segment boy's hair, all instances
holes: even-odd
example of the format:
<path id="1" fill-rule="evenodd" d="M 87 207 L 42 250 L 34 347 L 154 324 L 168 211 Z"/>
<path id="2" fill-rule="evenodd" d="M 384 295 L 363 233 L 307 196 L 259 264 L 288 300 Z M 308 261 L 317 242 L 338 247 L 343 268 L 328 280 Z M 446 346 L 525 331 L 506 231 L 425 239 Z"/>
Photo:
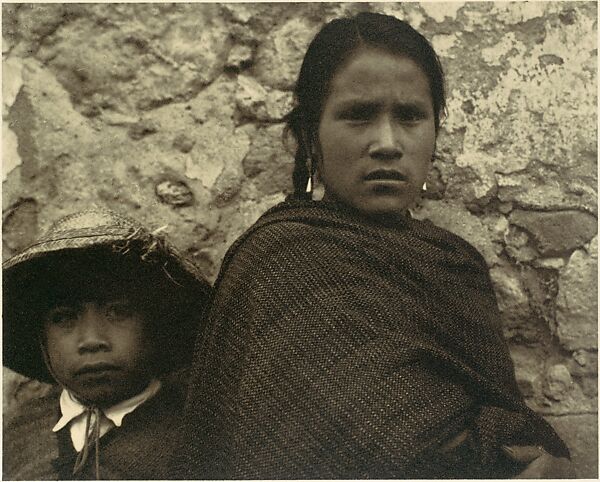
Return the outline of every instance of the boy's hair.
<path id="1" fill-rule="evenodd" d="M 54 382 L 45 364 L 41 350 L 43 318 L 50 308 L 61 305 L 72 305 L 87 301 L 101 302 L 117 296 L 125 296 L 131 301 L 134 309 L 142 314 L 149 324 L 149 331 L 158 350 L 152 367 L 157 375 L 179 368 L 189 362 L 195 338 L 200 329 L 202 312 L 211 288 L 194 266 L 190 264 L 162 239 L 144 229 L 131 219 L 106 210 L 95 210 L 85 213 L 101 218 L 104 225 L 97 226 L 87 220 L 87 228 L 73 230 L 78 218 L 68 217 L 55 224 L 65 223 L 62 227 L 51 229 L 45 237 L 18 255 L 4 263 L 3 303 L 4 319 L 3 329 L 4 365 L 31 378 L 46 382 Z M 126 220 L 125 230 L 111 229 Z"/>
<path id="2" fill-rule="evenodd" d="M 38 260 L 36 271 L 36 279 L 31 280 L 31 311 L 36 316 L 38 335 L 42 340 L 44 315 L 51 309 L 57 306 L 76 306 L 84 302 L 95 302 L 102 303 L 118 297 L 125 297 L 138 314 L 142 315 L 147 324 L 146 332 L 153 340 L 153 345 L 168 351 L 169 344 L 175 344 L 179 349 L 184 341 L 193 339 L 189 333 L 173 333 L 173 327 L 182 324 L 186 319 L 200 316 L 200 312 L 194 312 L 195 306 L 194 302 L 186 302 L 185 296 L 194 296 L 166 277 L 160 266 L 155 263 L 141 263 L 136 252 L 121 254 L 116 253 L 109 248 L 100 247 L 76 251 L 64 251 L 52 254 Z M 152 368 L 156 375 L 169 371 L 170 365 L 157 353 L 152 358 L 153 364 Z M 185 340 L 176 340 L 180 335 L 185 335 Z M 180 350 L 179 355 L 188 350 Z"/>

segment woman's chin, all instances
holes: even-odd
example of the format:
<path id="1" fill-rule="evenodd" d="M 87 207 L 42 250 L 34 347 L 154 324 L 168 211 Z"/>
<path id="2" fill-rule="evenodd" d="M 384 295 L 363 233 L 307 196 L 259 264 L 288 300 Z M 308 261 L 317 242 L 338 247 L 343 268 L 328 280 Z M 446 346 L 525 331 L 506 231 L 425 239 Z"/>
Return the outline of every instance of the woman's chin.
<path id="1" fill-rule="evenodd" d="M 408 209 L 415 204 L 415 197 L 412 192 L 405 190 L 402 193 L 397 190 L 369 190 L 369 191 L 353 195 L 333 195 L 325 190 L 324 201 L 333 201 L 351 206 L 364 215 L 377 218 L 383 217 L 390 218 L 401 216 L 406 216 Z"/>
<path id="2" fill-rule="evenodd" d="M 401 197 L 393 196 L 369 196 L 368 198 L 354 204 L 358 211 L 370 217 L 379 218 L 396 218 L 406 216 L 408 210 L 414 203 L 413 199 L 405 199 Z"/>

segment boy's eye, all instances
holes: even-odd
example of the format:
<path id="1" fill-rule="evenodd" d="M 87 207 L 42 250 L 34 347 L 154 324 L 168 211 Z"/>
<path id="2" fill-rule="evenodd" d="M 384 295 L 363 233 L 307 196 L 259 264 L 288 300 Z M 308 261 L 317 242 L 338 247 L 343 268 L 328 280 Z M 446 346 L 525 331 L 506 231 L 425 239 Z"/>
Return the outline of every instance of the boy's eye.
<path id="1" fill-rule="evenodd" d="M 64 307 L 58 307 L 49 311 L 45 319 L 47 323 L 54 324 L 64 324 L 72 322 L 77 319 L 77 312 L 74 308 Z"/>
<path id="2" fill-rule="evenodd" d="M 120 301 L 107 304 L 105 308 L 105 312 L 107 317 L 113 321 L 117 321 L 132 317 L 134 315 L 135 311 L 131 305 L 131 304 L 125 301 Z"/>

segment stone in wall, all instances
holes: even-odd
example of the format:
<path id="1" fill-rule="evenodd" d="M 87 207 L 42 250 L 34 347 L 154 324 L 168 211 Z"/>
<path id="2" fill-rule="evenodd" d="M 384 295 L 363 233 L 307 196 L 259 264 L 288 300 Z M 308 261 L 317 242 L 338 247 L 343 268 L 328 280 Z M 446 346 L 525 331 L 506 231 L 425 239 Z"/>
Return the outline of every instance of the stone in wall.
<path id="1" fill-rule="evenodd" d="M 562 364 L 556 364 L 549 368 L 546 374 L 546 381 L 544 389 L 544 394 L 548 397 L 554 400 L 562 400 L 566 398 L 573 387 L 573 381 L 570 373 L 567 367 Z"/>
<path id="2" fill-rule="evenodd" d="M 193 152 L 196 153 L 186 161 L 186 169 L 185 173 L 188 178 L 201 180 L 205 188 L 212 188 L 223 171 L 227 166 L 240 165 L 249 150 L 250 142 L 249 137 L 243 129 L 236 129 L 233 124 L 225 125 L 211 120 L 202 125 L 202 131 L 206 136 L 198 141 Z"/>
<path id="3" fill-rule="evenodd" d="M 8 114 L 8 110 L 14 102 L 23 84 L 23 63 L 21 58 L 9 55 L 3 60 L 2 85 L 2 89 L 3 117 Z"/>
<path id="4" fill-rule="evenodd" d="M 590 100 L 594 98 L 590 67 L 595 64 L 596 52 L 591 41 L 595 27 L 593 22 L 584 21 L 565 24 L 561 19 L 561 4 L 549 4 L 543 8 L 528 10 L 527 28 L 506 31 L 506 27 L 489 33 L 488 38 L 477 37 L 472 44 L 481 50 L 488 67 L 470 65 L 479 81 L 477 85 L 467 78 L 457 85 L 458 95 L 453 95 L 455 106 L 461 99 L 471 104 L 470 113 L 466 115 L 465 152 L 484 146 L 487 154 L 521 161 L 529 166 L 524 172 L 502 173 L 497 174 L 500 200 L 533 209 L 580 209 L 595 212 L 596 196 L 592 186 L 595 182 L 596 136 L 594 119 L 596 107 Z M 500 67 L 490 84 L 480 79 L 495 70 L 496 66 Z M 586 125 L 584 129 L 575 135 L 570 131 L 572 125 Z M 472 77 L 453 71 L 448 74 L 451 83 L 453 78 Z M 472 20 L 480 12 L 464 10 Z M 550 130 L 539 129 L 540 123 L 555 126 Z M 490 4 L 490 15 L 502 5 Z M 547 62 L 550 58 L 561 59 L 551 63 Z M 479 17 L 478 23 L 486 24 L 483 18 Z M 595 9 L 590 3 L 585 8 Z M 490 45 L 483 48 L 482 41 Z M 574 50 L 568 46 L 579 45 Z M 537 36 L 535 43 L 530 39 Z"/>
<path id="5" fill-rule="evenodd" d="M 547 343 L 549 340 L 549 331 L 555 320 L 555 302 L 558 291 L 558 273 L 556 269 L 542 268 L 535 268 L 528 265 L 521 265 L 520 270 L 520 274 L 521 282 L 529 297 L 530 307 L 535 317 L 541 321 L 545 330 L 539 333 L 537 343 Z"/>
<path id="6" fill-rule="evenodd" d="M 497 174 L 499 188 L 498 197 L 502 202 L 511 202 L 527 210 L 554 210 L 558 211 L 568 209 L 585 211 L 597 215 L 596 194 L 591 185 L 596 183 L 592 168 L 582 169 L 586 174 L 569 172 L 568 168 L 559 174 L 553 172 L 541 166 L 533 166 L 527 174 L 520 173 L 509 175 Z M 576 182 L 586 187 L 571 188 Z M 570 180 L 565 182 L 565 178 Z"/>
<path id="7" fill-rule="evenodd" d="M 598 479 L 598 418 L 597 414 L 589 414 L 577 414 L 562 416 L 552 416 L 546 417 L 550 423 L 567 444 L 570 450 L 572 463 L 576 477 L 580 479 Z"/>
<path id="8" fill-rule="evenodd" d="M 490 270 L 490 277 L 493 284 L 502 318 L 504 333 L 507 339 L 517 338 L 521 341 L 534 342 L 538 339 L 539 335 L 538 331 L 532 321 L 533 315 L 530 308 L 528 294 L 522 285 L 520 273 L 509 265 L 494 266 Z"/>
<path id="9" fill-rule="evenodd" d="M 235 94 L 237 91 L 237 86 L 236 81 L 225 75 L 221 75 L 210 85 L 204 89 L 195 97 L 188 102 L 183 109 L 186 110 L 197 125 L 189 127 L 190 131 L 197 134 L 201 125 L 209 120 L 216 120 L 226 123 L 234 120 L 236 111 Z"/>
<path id="10" fill-rule="evenodd" d="M 597 413 L 596 400 L 585 393 L 581 384 L 575 381 L 568 370 L 559 369 L 555 368 L 559 365 L 566 368 L 566 366 L 561 364 L 557 364 L 547 368 L 542 386 L 541 395 L 530 405 L 535 410 L 544 415 L 563 415 L 583 413 Z"/>
<path id="11" fill-rule="evenodd" d="M 505 251 L 509 257 L 519 263 L 528 263 L 534 261 L 538 255 L 537 251 L 531 246 L 530 237 L 525 231 L 515 226 L 509 226 L 509 228 L 506 232 L 504 237 L 505 245 Z"/>
<path id="12" fill-rule="evenodd" d="M 22 163 L 18 152 L 18 140 L 16 134 L 9 128 L 7 123 L 3 123 L 2 132 L 2 180 L 3 182 L 7 180 L 9 174 Z"/>
<path id="13" fill-rule="evenodd" d="M 535 347 L 518 344 L 510 344 L 510 354 L 515 366 L 515 375 L 520 391 L 528 402 L 532 405 L 532 401 L 538 398 L 541 391 L 542 382 L 544 373 L 544 361 L 545 355 L 540 347 Z"/>
<path id="14" fill-rule="evenodd" d="M 285 151 L 284 141 L 284 131 L 281 125 L 266 126 L 259 129 L 254 137 L 249 151 L 243 162 L 244 173 L 255 186 L 259 196 L 266 196 L 281 192 L 291 192 L 292 188 L 291 176 L 293 169 L 293 159 L 290 152 Z"/>
<path id="15" fill-rule="evenodd" d="M 238 44 L 233 46 L 228 55 L 226 63 L 226 68 L 232 70 L 236 71 L 240 71 L 245 69 L 252 65 L 253 61 L 253 48 L 248 45 Z"/>
<path id="16" fill-rule="evenodd" d="M 147 119 L 142 119 L 139 121 L 134 123 L 129 127 L 128 132 L 129 137 L 133 140 L 139 140 L 149 135 L 156 133 L 160 128 L 153 122 Z"/>
<path id="17" fill-rule="evenodd" d="M 194 200 L 193 194 L 185 182 L 181 181 L 166 179 L 156 185 L 156 193 L 162 202 L 175 206 L 187 206 L 193 204 Z"/>
<path id="18" fill-rule="evenodd" d="M 29 400 L 47 395 L 52 388 L 52 385 L 39 382 L 35 380 L 31 380 L 10 370 L 6 367 L 2 367 L 3 403 L 3 413 L 4 417 L 17 412 L 22 404 Z M 4 421 L 6 424 L 6 417 Z"/>
<path id="19" fill-rule="evenodd" d="M 37 227 L 39 208 L 37 201 L 32 198 L 20 199 L 11 206 L 5 206 L 3 210 L 3 234 L 2 238 L 3 244 L 3 253 L 20 251 L 33 243 L 38 233 Z"/>
<path id="20" fill-rule="evenodd" d="M 292 108 L 292 93 L 279 91 L 264 87 L 252 78 L 244 75 L 239 75 L 237 79 L 239 87 L 236 96 L 236 104 L 241 114 L 244 119 L 266 122 L 281 122 L 284 117 Z"/>
<path id="21" fill-rule="evenodd" d="M 561 270 L 559 280 L 559 289 L 557 297 L 556 332 L 561 345 L 568 350 L 585 349 L 597 349 L 598 281 L 597 272 L 597 236 L 589 244 L 586 249 L 578 249 L 570 256 L 568 264 Z"/>
<path id="22" fill-rule="evenodd" d="M 304 17 L 295 17 L 290 19 L 271 33 L 265 42 L 259 48 L 256 59 L 255 71 L 258 80 L 267 85 L 282 90 L 290 90 L 296 81 L 302 60 L 308 44 L 320 27 Z"/>
<path id="23" fill-rule="evenodd" d="M 467 204 L 485 206 L 497 193 L 498 188 L 496 176 L 499 173 L 503 174 L 520 171 L 526 168 L 529 161 L 523 158 L 512 158 L 502 155 L 492 156 L 483 152 L 472 152 L 468 151 L 456 156 L 454 168 L 447 171 L 444 176 L 448 185 L 447 189 L 450 194 L 454 193 Z"/>
<path id="24" fill-rule="evenodd" d="M 81 15 L 81 10 L 74 6 L 69 6 L 62 4 L 20 4 L 3 8 L 3 36 L 13 44 L 13 50 L 15 54 L 25 56 L 35 53 L 39 47 L 40 43 L 53 34 L 64 23 Z"/>
<path id="25" fill-rule="evenodd" d="M 22 79 L 23 65 L 22 60 L 18 57 L 9 55 L 3 56 L 2 83 L 2 116 L 3 120 L 2 133 L 2 181 L 4 182 L 12 171 L 21 164 L 21 159 L 18 151 L 19 145 L 15 132 L 9 128 L 9 122 L 8 124 L 10 110 L 15 101 L 23 85 L 23 77 Z"/>
<path id="26" fill-rule="evenodd" d="M 457 182 L 462 185 L 461 190 L 464 190 L 466 186 L 473 191 L 472 197 L 465 198 L 465 202 L 480 202 L 485 205 L 495 193 L 497 189 L 496 182 L 494 175 L 494 166 L 499 163 L 496 159 L 483 153 L 476 153 L 470 152 L 459 155 L 456 159 L 456 166 L 469 169 L 475 176 L 472 182 L 465 182 L 467 179 L 455 179 L 454 176 L 450 182 Z"/>
<path id="27" fill-rule="evenodd" d="M 576 382 L 580 385 L 584 395 L 590 399 L 597 399 L 598 393 L 598 362 L 596 352 L 581 349 L 573 352 L 571 358 L 566 362 L 570 372 Z"/>
<path id="28" fill-rule="evenodd" d="M 173 147 L 181 152 L 185 154 L 189 153 L 193 148 L 195 143 L 194 139 L 193 139 L 184 133 L 179 133 L 173 140 Z"/>
<path id="29" fill-rule="evenodd" d="M 219 14 L 219 6 L 212 4 L 182 6 L 177 12 L 173 12 L 169 23 L 163 17 L 159 32 L 160 41 L 153 35 L 153 31 L 130 27 L 152 23 L 151 17 L 161 16 L 160 5 L 128 12 L 109 10 L 104 12 L 96 9 L 93 14 L 80 17 L 68 22 L 52 33 L 50 38 L 40 46 L 36 56 L 46 62 L 70 95 L 77 109 L 87 116 L 99 115 L 103 110 L 115 110 L 121 113 L 130 113 L 138 109 L 149 109 L 172 102 L 191 98 L 218 76 L 224 67 L 230 46 L 229 34 Z M 129 24 L 129 28 L 116 26 Z"/>
<path id="30" fill-rule="evenodd" d="M 529 232 L 533 237 L 538 252 L 545 256 L 551 256 L 568 252 L 580 247 L 589 241 L 597 232 L 597 219 L 593 216 L 584 212 L 576 211 L 542 212 L 514 210 L 509 217 L 511 223 Z"/>

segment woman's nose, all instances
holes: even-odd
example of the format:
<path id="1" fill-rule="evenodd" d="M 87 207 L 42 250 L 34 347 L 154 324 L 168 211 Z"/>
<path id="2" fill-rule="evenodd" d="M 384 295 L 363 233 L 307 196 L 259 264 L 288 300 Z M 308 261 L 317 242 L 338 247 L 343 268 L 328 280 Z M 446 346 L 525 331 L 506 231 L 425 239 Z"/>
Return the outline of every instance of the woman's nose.
<path id="1" fill-rule="evenodd" d="M 398 138 L 394 124 L 392 119 L 385 117 L 375 124 L 372 142 L 369 148 L 369 154 L 372 158 L 379 159 L 399 159 L 402 155 L 402 150 Z"/>
<path id="2" fill-rule="evenodd" d="M 78 319 L 78 350 L 80 354 L 102 351 L 109 351 L 111 346 L 107 334 L 106 325 L 103 313 L 95 307 L 91 306 L 87 306 L 82 311 Z"/>

